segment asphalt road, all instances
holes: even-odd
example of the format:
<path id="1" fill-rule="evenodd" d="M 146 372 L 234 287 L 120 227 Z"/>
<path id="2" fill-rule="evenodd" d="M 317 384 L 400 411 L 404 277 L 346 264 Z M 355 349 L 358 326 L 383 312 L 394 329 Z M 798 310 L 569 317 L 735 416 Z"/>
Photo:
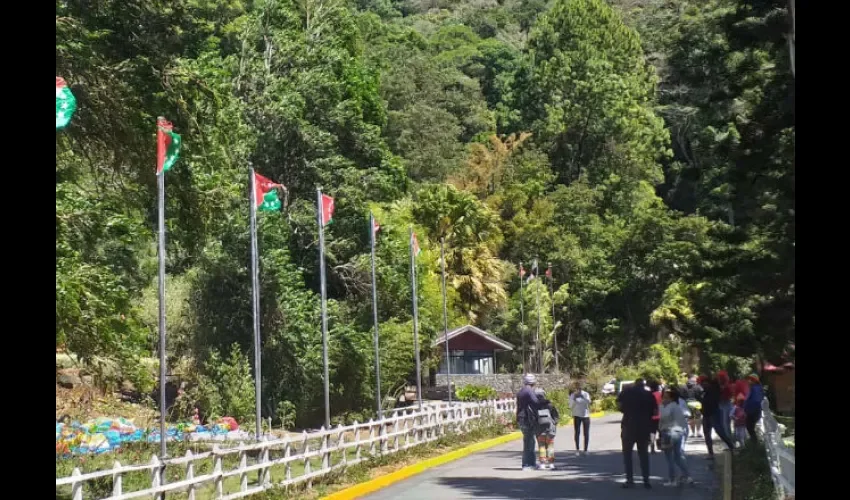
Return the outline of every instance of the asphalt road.
<path id="1" fill-rule="evenodd" d="M 650 456 L 651 490 L 642 488 L 638 458 L 634 455 L 636 488 L 624 491 L 620 485 L 625 479 L 620 440 L 620 415 L 612 415 L 592 420 L 590 448 L 587 456 L 576 456 L 572 425 L 560 428 L 556 438 L 555 471 L 521 471 L 521 441 L 517 440 L 426 471 L 362 498 L 370 500 L 404 499 L 409 500 L 496 499 L 519 499 L 528 500 L 545 499 L 586 500 L 675 498 L 685 500 L 713 500 L 714 475 L 710 471 L 703 439 L 691 438 L 687 444 L 686 453 L 691 474 L 697 483 L 693 486 L 679 487 L 663 487 L 662 483 L 667 474 L 667 464 L 662 452 Z M 723 445 L 715 445 L 716 453 L 723 449 Z"/>

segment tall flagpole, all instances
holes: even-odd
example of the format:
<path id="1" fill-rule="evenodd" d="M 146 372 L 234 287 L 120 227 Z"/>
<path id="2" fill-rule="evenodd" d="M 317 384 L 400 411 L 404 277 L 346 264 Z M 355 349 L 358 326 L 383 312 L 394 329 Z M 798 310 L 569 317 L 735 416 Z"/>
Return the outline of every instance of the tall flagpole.
<path id="1" fill-rule="evenodd" d="M 541 313 L 540 315 L 540 288 L 539 284 L 536 288 L 536 298 L 537 320 L 537 327 L 535 339 L 535 350 L 537 354 L 537 365 L 540 373 L 543 373 L 543 355 L 540 343 Z M 539 274 L 539 267 L 537 259 L 535 259 L 533 270 L 536 270 L 538 276 Z"/>
<path id="2" fill-rule="evenodd" d="M 328 343 L 327 318 L 326 283 L 326 271 L 324 253 L 324 229 L 323 231 L 324 220 L 322 196 L 321 188 L 317 188 L 317 216 L 319 228 L 319 248 L 320 270 L 321 312 L 323 360 L 324 394 L 325 418 L 325 428 L 330 430 L 329 376 Z"/>
<path id="3" fill-rule="evenodd" d="M 559 367 L 557 343 L 557 338 L 555 316 L 554 286 L 554 275 L 552 271 L 552 265 L 550 261 L 548 265 L 550 284 L 550 290 L 552 305 L 552 314 L 553 336 L 553 348 L 555 367 L 555 372 L 559 374 Z"/>
<path id="4" fill-rule="evenodd" d="M 450 354 L 448 334 L 447 298 L 446 281 L 446 265 L 444 247 L 444 238 L 441 238 L 441 256 L 442 278 L 442 291 L 443 307 L 444 329 L 444 333 L 446 356 L 446 376 L 448 395 L 448 401 L 451 405 L 452 399 L 450 358 Z"/>
<path id="5" fill-rule="evenodd" d="M 418 336 L 418 302 L 416 282 L 415 261 L 415 254 L 413 242 L 414 238 L 413 228 L 411 227 L 409 231 L 410 263 L 411 271 L 410 270 L 413 311 L 413 329 L 415 357 L 416 373 L 417 395 L 418 404 L 420 411 L 422 408 L 421 370 Z"/>
<path id="6" fill-rule="evenodd" d="M 159 316 L 159 348 L 160 384 L 160 458 L 167 458 L 166 431 L 166 378 L 167 374 L 166 365 L 166 317 L 165 294 L 165 224 L 164 220 L 165 208 L 165 173 L 164 169 L 158 172 L 157 180 L 158 202 L 158 254 Z M 158 123 L 164 121 L 165 117 L 158 117 Z M 158 127 L 157 134 L 162 133 Z M 157 159 L 157 170 L 160 166 Z"/>
<path id="7" fill-rule="evenodd" d="M 376 259 L 375 255 L 376 239 L 375 221 L 373 213 L 370 211 L 370 235 L 371 257 L 372 289 L 373 311 L 374 333 L 375 371 L 376 395 L 376 408 L 378 418 L 382 418 L 381 391 L 380 368 L 379 332 L 378 317 L 377 299 L 376 276 Z"/>
<path id="8" fill-rule="evenodd" d="M 256 219 L 257 204 L 256 195 L 256 182 L 254 168 L 249 165 L 250 187 L 250 215 L 251 249 L 253 318 L 254 352 L 255 404 L 256 421 L 255 428 L 255 436 L 258 441 L 261 437 L 262 433 L 261 404 L 261 346 L 260 323 L 260 296 L 258 262 L 258 249 Z"/>
<path id="9" fill-rule="evenodd" d="M 527 357 L 524 317 L 524 300 L 523 289 L 524 279 L 522 263 L 520 261 L 520 307 L 521 321 L 520 325 L 521 329 L 523 368 L 523 372 L 530 373 L 530 368 Z"/>

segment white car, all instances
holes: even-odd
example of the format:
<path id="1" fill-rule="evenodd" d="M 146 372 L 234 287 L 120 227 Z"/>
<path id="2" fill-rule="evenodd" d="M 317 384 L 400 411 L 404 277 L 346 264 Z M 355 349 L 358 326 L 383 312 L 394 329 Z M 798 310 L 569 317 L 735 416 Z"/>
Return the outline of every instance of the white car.
<path id="1" fill-rule="evenodd" d="M 611 379 L 608 383 L 604 384 L 601 391 L 603 395 L 608 395 L 615 394 L 616 392 L 616 379 Z"/>

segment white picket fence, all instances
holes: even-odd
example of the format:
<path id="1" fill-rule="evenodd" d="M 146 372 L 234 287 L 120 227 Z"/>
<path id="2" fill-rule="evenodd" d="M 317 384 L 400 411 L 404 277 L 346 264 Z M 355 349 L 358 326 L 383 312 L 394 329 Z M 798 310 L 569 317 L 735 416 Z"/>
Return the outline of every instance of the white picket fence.
<path id="1" fill-rule="evenodd" d="M 758 430 L 766 449 L 773 479 L 777 492 L 778 498 L 782 499 L 795 494 L 795 451 L 785 445 L 779 425 L 770 411 L 768 399 L 764 398 L 763 403 L 762 418 L 759 423 Z"/>
<path id="2" fill-rule="evenodd" d="M 212 486 L 216 500 L 229 500 L 246 497 L 272 487 L 283 487 L 306 482 L 309 488 L 313 480 L 375 456 L 390 454 L 432 441 L 450 432 L 465 433 L 483 422 L 482 417 L 494 417 L 501 414 L 512 417 L 517 407 L 514 398 L 477 403 L 431 404 L 394 411 L 382 420 L 358 423 L 310 433 L 305 432 L 297 439 L 282 439 L 266 440 L 224 448 L 217 444 L 208 452 L 194 454 L 190 451 L 183 457 L 161 460 L 155 455 L 148 464 L 123 465 L 116 460 L 113 468 L 84 474 L 76 467 L 70 476 L 55 479 L 57 489 L 70 487 L 72 500 L 94 499 L 117 500 L 151 497 L 160 500 L 169 492 L 183 492 L 179 497 L 195 500 L 198 489 Z M 133 491 L 125 491 L 122 485 L 125 475 L 143 473 L 151 487 Z M 110 495 L 93 491 L 95 481 L 101 486 L 109 477 L 112 481 Z M 238 476 L 240 483 L 236 492 L 225 492 L 225 480 Z M 164 484 L 162 478 L 171 474 L 173 469 L 182 470 L 181 479 Z M 235 468 L 226 468 L 224 461 L 235 456 L 237 460 Z M 254 475 L 258 480 L 249 486 L 249 475 Z M 272 477 L 272 467 L 280 477 Z"/>

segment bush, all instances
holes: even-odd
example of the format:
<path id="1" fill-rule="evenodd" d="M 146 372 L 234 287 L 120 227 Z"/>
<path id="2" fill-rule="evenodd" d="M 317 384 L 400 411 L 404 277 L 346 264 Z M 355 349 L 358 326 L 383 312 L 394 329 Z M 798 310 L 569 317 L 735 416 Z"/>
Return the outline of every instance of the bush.
<path id="1" fill-rule="evenodd" d="M 198 374 L 195 385 L 178 398 L 181 416 L 186 417 L 197 404 L 208 421 L 224 416 L 231 416 L 241 424 L 255 421 L 255 402 L 254 381 L 249 360 L 234 343 L 227 359 L 223 359 L 217 351 L 213 350 L 204 366 L 204 373 Z"/>
<path id="2" fill-rule="evenodd" d="M 496 398 L 496 390 L 488 386 L 470 384 L 462 387 L 455 391 L 456 397 L 461 401 L 476 401 L 491 400 Z"/>
<path id="3" fill-rule="evenodd" d="M 546 392 L 546 398 L 551 401 L 554 407 L 558 410 L 561 424 L 565 423 L 571 416 L 571 411 L 569 407 L 569 392 L 565 389 L 555 389 Z"/>
<path id="4" fill-rule="evenodd" d="M 732 500 L 772 500 L 776 498 L 775 488 L 772 479 L 766 451 L 763 445 L 748 440 L 743 448 L 734 456 L 732 471 Z"/>
<path id="5" fill-rule="evenodd" d="M 600 411 L 610 412 L 614 412 L 619 411 L 617 403 L 617 398 L 614 396 L 606 396 L 600 400 Z"/>

